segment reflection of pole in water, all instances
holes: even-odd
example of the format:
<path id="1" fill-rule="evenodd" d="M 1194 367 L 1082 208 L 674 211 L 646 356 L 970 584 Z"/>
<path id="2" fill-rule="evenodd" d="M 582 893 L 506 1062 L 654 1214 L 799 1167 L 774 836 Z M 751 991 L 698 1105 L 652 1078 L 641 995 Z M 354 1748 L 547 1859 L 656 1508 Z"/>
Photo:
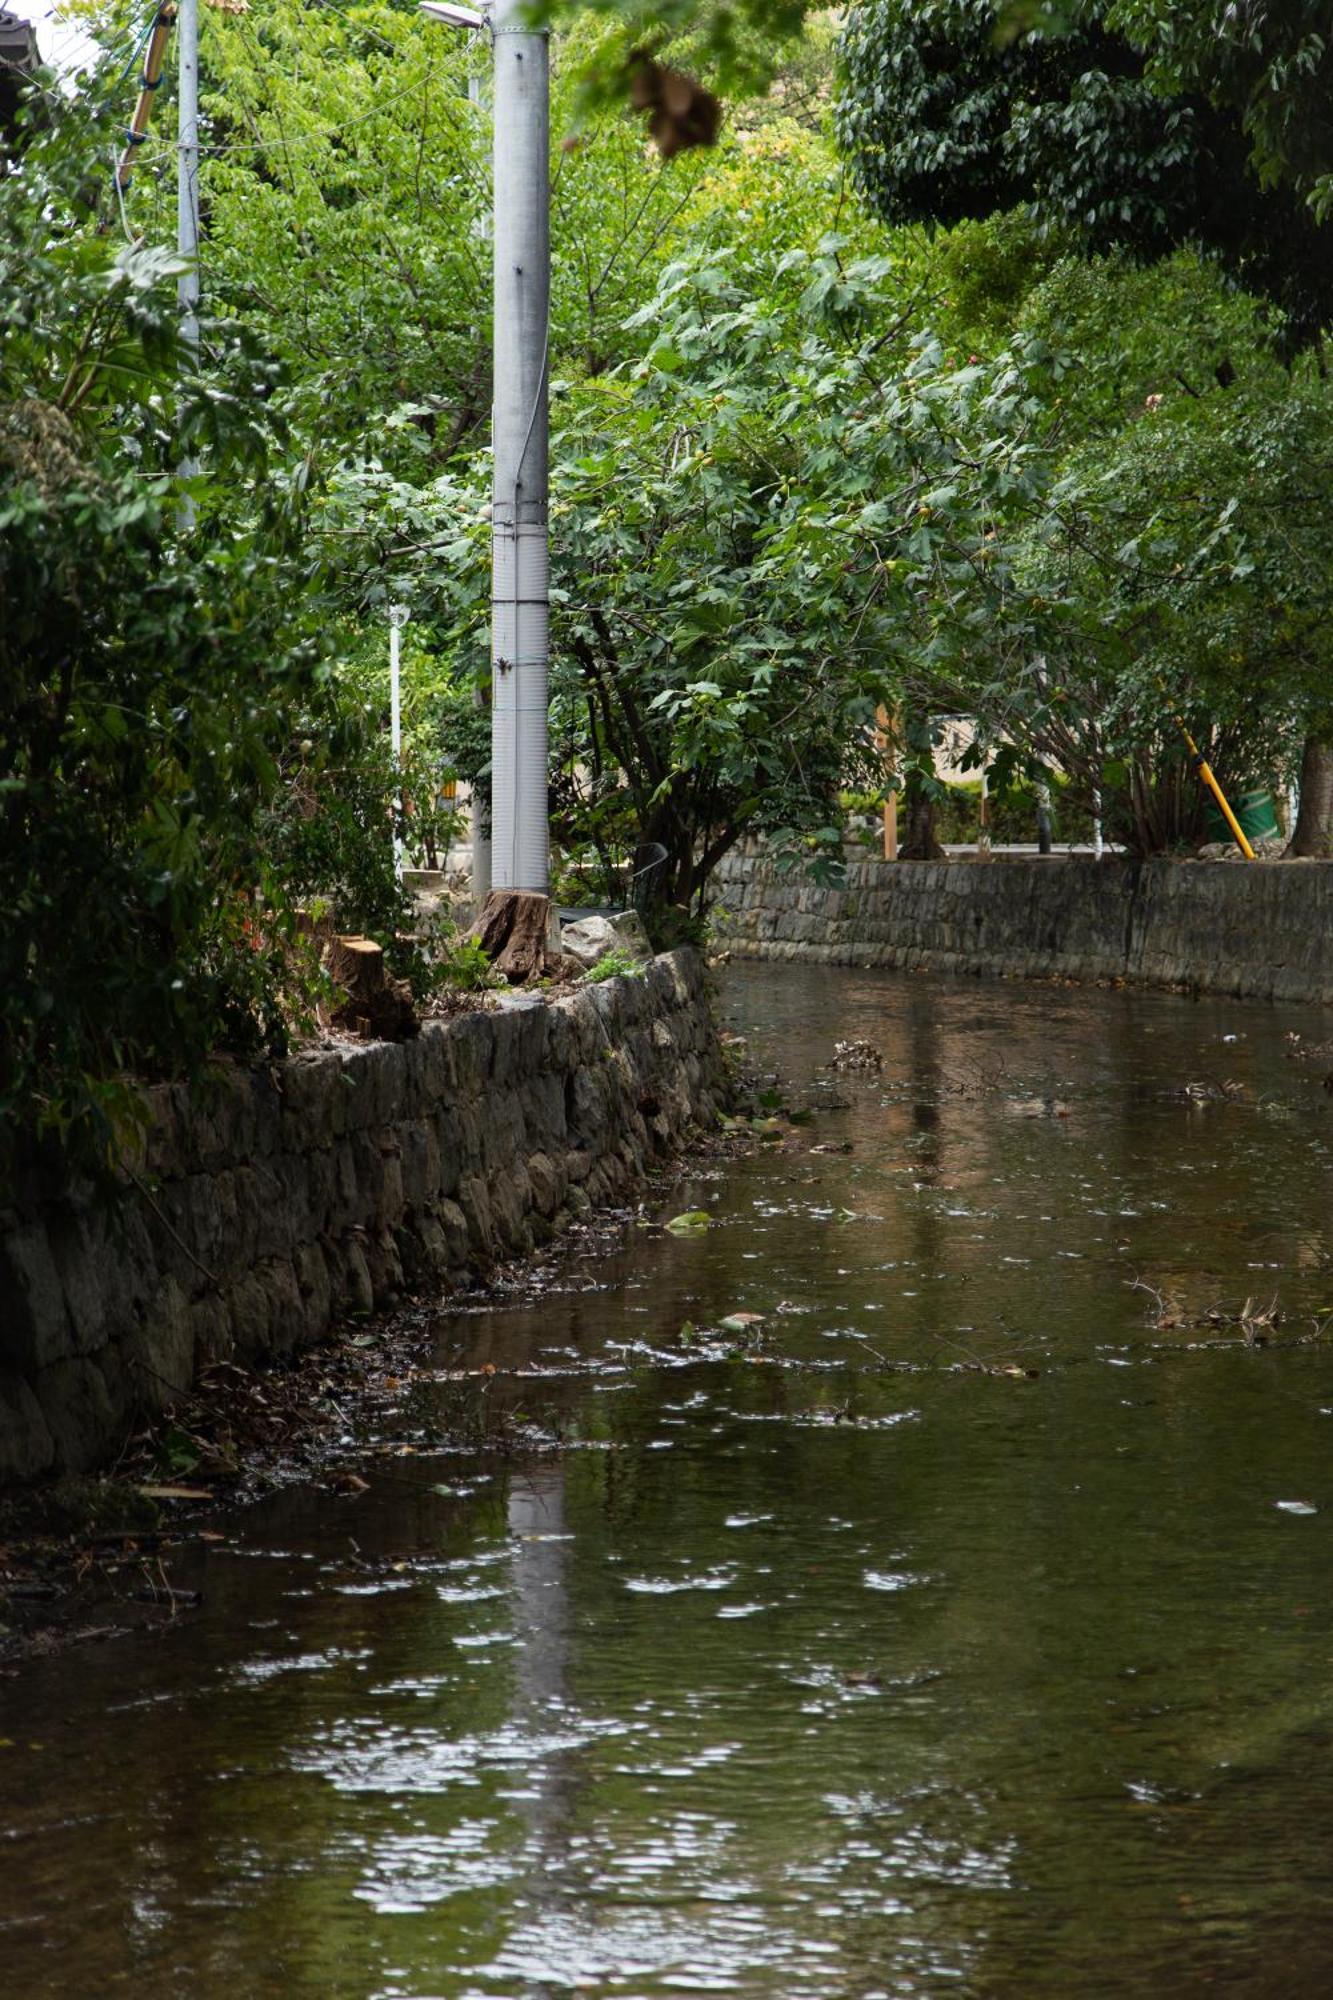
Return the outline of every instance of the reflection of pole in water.
<path id="1" fill-rule="evenodd" d="M 916 1141 L 913 1150 L 913 1170 L 919 1186 L 933 1188 L 938 1181 L 942 1162 L 943 1138 L 940 1127 L 942 1075 L 939 1046 L 938 997 L 929 992 L 912 991 L 907 1010 L 907 1061 L 913 1096 L 912 1117 Z M 919 1277 L 918 1298 L 912 1302 L 918 1330 L 932 1338 L 941 1332 L 939 1322 L 943 1306 L 939 1287 L 932 1282 L 945 1248 L 941 1220 L 933 1202 L 916 1202 L 910 1209 L 913 1262 Z"/>
<path id="2" fill-rule="evenodd" d="M 565 1701 L 568 1644 L 565 1570 L 568 1544 L 564 1540 L 564 1463 L 557 1457 L 511 1478 L 506 1518 L 513 1543 L 512 1573 L 514 1614 L 518 1637 L 515 1678 L 516 1718 L 531 1725 L 535 1710 L 548 1713 Z"/>
<path id="3" fill-rule="evenodd" d="M 532 1761 L 523 1771 L 514 1804 L 526 1825 L 530 1872 L 524 1890 L 533 1913 L 550 1913 L 562 1898 L 558 1865 L 567 1851 L 576 1751 L 545 1749 L 541 1739 L 565 1728 L 569 1656 L 567 1577 L 569 1543 L 565 1541 L 565 1465 L 558 1456 L 511 1477 L 506 1515 L 512 1543 L 512 1604 L 516 1637 L 511 1725 L 517 1737 L 534 1739 Z"/>

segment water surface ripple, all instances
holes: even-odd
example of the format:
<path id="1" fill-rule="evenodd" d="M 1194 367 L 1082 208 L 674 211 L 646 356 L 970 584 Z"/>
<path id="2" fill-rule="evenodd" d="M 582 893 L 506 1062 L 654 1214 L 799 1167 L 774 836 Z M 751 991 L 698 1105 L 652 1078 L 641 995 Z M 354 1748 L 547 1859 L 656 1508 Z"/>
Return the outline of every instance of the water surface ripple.
<path id="1" fill-rule="evenodd" d="M 0 1689 L 0 1960 L 14 1994 L 204 2000 L 296 1995 L 395 2000 L 742 1994 L 774 2000 L 877 2000 L 877 1996 L 1322 1995 L 1332 1986 L 1333 1348 L 1321 1329 L 1333 1311 L 1333 1098 L 1283 1038 L 1328 1032 L 1312 1010 L 767 966 L 728 973 L 723 1007 L 782 1083 L 775 1131 L 751 1158 L 698 1176 L 661 1213 L 703 1207 L 712 1226 L 676 1236 L 641 1227 L 611 1260 L 575 1262 L 541 1304 L 443 1313 L 427 1399 L 559 1449 L 367 1458 L 365 1494 L 289 1491 L 235 1519 L 201 1564 L 205 1608 L 168 1635 L 130 1637 L 35 1665 Z M 826 1068 L 835 1040 L 868 1037 L 883 1066 L 842 1074 Z"/>

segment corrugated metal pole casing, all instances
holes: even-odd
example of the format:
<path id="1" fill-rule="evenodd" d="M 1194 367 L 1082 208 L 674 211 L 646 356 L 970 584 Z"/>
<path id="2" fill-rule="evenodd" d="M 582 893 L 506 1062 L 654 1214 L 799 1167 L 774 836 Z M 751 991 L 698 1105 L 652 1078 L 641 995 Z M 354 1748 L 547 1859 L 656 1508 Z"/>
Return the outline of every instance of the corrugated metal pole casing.
<path id="1" fill-rule="evenodd" d="M 494 13 L 494 427 L 492 609 L 492 886 L 546 894 L 549 884 L 547 776 L 549 563 L 548 557 L 549 65 L 547 36 L 526 26 L 518 0 L 501 0 Z"/>

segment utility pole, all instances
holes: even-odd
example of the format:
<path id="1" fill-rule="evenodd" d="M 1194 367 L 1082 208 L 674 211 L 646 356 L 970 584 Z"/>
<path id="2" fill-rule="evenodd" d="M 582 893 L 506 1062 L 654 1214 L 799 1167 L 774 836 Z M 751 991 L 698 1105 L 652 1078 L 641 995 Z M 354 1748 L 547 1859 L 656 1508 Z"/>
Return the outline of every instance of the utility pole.
<path id="1" fill-rule="evenodd" d="M 198 51 L 198 0 L 179 0 L 177 15 L 179 78 L 178 84 L 177 251 L 189 264 L 179 279 L 178 298 L 181 311 L 181 341 L 191 355 L 198 346 L 199 158 L 198 109 L 199 66 Z M 186 531 L 193 526 L 195 509 L 188 494 L 181 501 L 180 523 Z M 181 464 L 181 477 L 188 479 L 197 469 L 194 461 L 186 459 Z"/>
<path id="2" fill-rule="evenodd" d="M 491 786 L 488 782 L 473 785 L 471 804 L 471 887 L 474 902 L 478 912 L 484 905 L 492 888 L 492 801 Z M 467 87 L 468 104 L 475 119 L 479 117 L 481 105 L 481 75 L 470 54 Z M 473 688 L 473 706 L 476 711 L 486 711 L 489 705 L 482 685 L 478 681 Z M 489 238 L 491 232 L 487 220 L 481 217 L 473 226 L 482 240 Z M 475 44 L 475 34 L 469 39 Z"/>
<path id="3" fill-rule="evenodd" d="M 547 798 L 549 558 L 548 551 L 549 36 L 526 22 L 524 0 L 498 0 L 491 17 L 494 40 L 494 373 L 492 543 L 492 876 L 494 888 L 546 895 L 550 886 Z"/>
<path id="4" fill-rule="evenodd" d="M 549 50 L 547 33 L 525 20 L 525 0 L 480 0 L 480 8 L 451 0 L 417 0 L 422 12 L 457 29 L 490 30 L 493 55 L 493 407 L 490 878 L 493 893 L 478 927 L 483 942 L 511 976 L 523 977 L 543 964 L 549 874 L 547 787 L 549 568 L 548 546 Z M 474 870 L 478 859 L 477 804 L 474 799 Z"/>
<path id="5" fill-rule="evenodd" d="M 401 718 L 401 659 L 400 650 L 401 632 L 410 619 L 410 608 L 406 604 L 394 603 L 389 606 L 390 640 L 390 736 L 392 761 L 401 786 L 402 741 Z M 395 873 L 401 882 L 405 858 L 404 844 L 396 831 L 394 841 Z M 400 820 L 403 816 L 403 799 L 400 788 L 396 802 Z"/>

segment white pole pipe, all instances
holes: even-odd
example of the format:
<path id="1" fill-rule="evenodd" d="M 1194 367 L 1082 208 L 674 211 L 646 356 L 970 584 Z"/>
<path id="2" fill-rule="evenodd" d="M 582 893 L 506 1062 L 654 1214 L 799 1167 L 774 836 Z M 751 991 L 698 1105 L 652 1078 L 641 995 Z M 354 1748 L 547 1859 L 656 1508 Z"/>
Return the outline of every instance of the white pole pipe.
<path id="1" fill-rule="evenodd" d="M 401 725 L 400 630 L 396 621 L 390 627 L 390 658 L 391 744 L 394 766 L 399 767 L 401 763 Z"/>
<path id="2" fill-rule="evenodd" d="M 401 702 L 400 635 L 409 615 L 406 606 L 394 605 L 390 607 L 390 731 L 392 758 L 396 773 L 401 771 Z M 401 838 L 395 833 L 394 841 L 395 867 L 398 877 L 402 876 L 405 856 Z M 402 800 L 400 792 L 397 802 L 400 818 L 402 813 Z"/>
<path id="3" fill-rule="evenodd" d="M 189 263 L 178 282 L 182 342 L 189 351 L 198 348 L 198 306 L 200 294 L 198 263 L 199 238 L 198 31 L 198 0 L 179 0 L 177 19 L 178 49 L 177 247 L 179 255 Z M 187 530 L 193 525 L 195 509 L 191 497 L 183 496 L 180 507 L 180 525 Z M 188 479 L 197 469 L 193 459 L 181 461 L 181 476 Z"/>
<path id="4" fill-rule="evenodd" d="M 546 894 L 550 885 L 547 802 L 548 652 L 548 457 L 547 354 L 549 299 L 549 67 L 547 34 L 527 26 L 523 0 L 499 0 L 494 12 L 494 435 L 492 546 L 492 870 L 494 887 Z"/>
<path id="5" fill-rule="evenodd" d="M 479 911 L 489 895 L 492 885 L 491 835 L 491 790 L 489 782 L 484 786 L 478 784 L 473 787 L 470 811 L 471 839 L 471 890 L 474 903 Z M 475 64 L 475 45 L 477 36 L 469 37 L 471 62 L 467 82 L 467 95 L 471 111 L 480 116 L 482 98 L 481 76 Z M 485 241 L 491 234 L 489 221 L 483 214 L 473 226 L 480 240 Z M 482 711 L 487 705 L 481 686 L 477 684 L 473 691 L 474 708 Z"/>

